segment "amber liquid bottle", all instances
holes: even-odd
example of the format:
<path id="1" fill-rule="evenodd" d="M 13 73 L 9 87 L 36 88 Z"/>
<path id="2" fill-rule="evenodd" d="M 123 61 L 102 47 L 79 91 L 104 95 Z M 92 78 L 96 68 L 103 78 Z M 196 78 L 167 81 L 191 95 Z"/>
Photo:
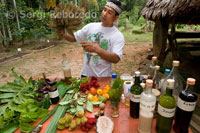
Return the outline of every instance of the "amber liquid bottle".
<path id="1" fill-rule="evenodd" d="M 173 127 L 174 131 L 177 133 L 188 133 L 188 130 L 189 126 L 192 116 L 193 112 L 194 112 L 198 96 L 192 92 L 196 80 L 192 78 L 188 78 L 187 81 L 187 85 L 185 89 L 186 90 L 181 91 L 180 95 L 179 96 L 176 110 L 175 117 L 175 123 Z"/>
<path id="2" fill-rule="evenodd" d="M 62 68 L 64 73 L 64 79 L 66 84 L 71 84 L 70 79 L 72 78 L 71 74 L 71 70 L 68 60 L 66 56 L 66 54 L 63 54 Z"/>
<path id="3" fill-rule="evenodd" d="M 143 89 L 140 84 L 140 73 L 141 72 L 137 71 L 135 73 L 135 81 L 133 86 L 131 87 L 130 92 L 130 116 L 134 118 L 139 118 L 139 114 L 140 100 L 140 96 L 143 91 Z"/>

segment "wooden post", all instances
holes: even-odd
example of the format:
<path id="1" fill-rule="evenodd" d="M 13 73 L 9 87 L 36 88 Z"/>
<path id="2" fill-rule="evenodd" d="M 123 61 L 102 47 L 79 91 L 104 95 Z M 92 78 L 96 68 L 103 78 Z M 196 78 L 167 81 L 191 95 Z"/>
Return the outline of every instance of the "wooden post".
<path id="1" fill-rule="evenodd" d="M 163 64 L 164 61 L 167 54 L 166 49 L 167 41 L 168 29 L 169 25 L 166 21 L 162 20 L 156 20 L 153 33 L 153 52 L 155 56 L 157 56 L 161 64 Z"/>

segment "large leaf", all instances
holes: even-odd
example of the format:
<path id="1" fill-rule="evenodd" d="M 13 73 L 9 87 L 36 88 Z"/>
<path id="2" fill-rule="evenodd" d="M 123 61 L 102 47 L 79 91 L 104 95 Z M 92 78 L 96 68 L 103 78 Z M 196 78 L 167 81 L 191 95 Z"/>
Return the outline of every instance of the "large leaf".
<path id="1" fill-rule="evenodd" d="M 2 86 L 0 86 L 0 92 L 19 92 L 21 90 L 22 86 L 15 83 L 8 83 Z"/>
<path id="2" fill-rule="evenodd" d="M 20 125 L 19 126 L 21 131 L 26 132 L 28 132 L 34 127 L 27 123 L 20 123 Z"/>
<path id="3" fill-rule="evenodd" d="M 7 105 L 3 105 L 1 106 L 0 107 L 0 115 L 5 113 L 6 109 L 8 106 Z"/>
<path id="4" fill-rule="evenodd" d="M 1 128 L 1 133 L 13 133 L 14 131 L 18 129 L 18 123 L 9 123 L 9 124 L 2 129 Z"/>
<path id="5" fill-rule="evenodd" d="M 90 112 L 94 111 L 93 110 L 93 104 L 89 101 L 87 101 L 86 105 L 86 109 Z"/>
<path id="6" fill-rule="evenodd" d="M 84 110 L 83 106 L 77 105 L 76 109 L 77 113 L 78 111 L 82 111 L 84 114 Z"/>
<path id="7" fill-rule="evenodd" d="M 2 99 L 5 98 L 3 99 L 11 98 L 17 95 L 15 94 L 17 93 L 2 93 L 4 94 L 0 94 L 0 99 Z"/>

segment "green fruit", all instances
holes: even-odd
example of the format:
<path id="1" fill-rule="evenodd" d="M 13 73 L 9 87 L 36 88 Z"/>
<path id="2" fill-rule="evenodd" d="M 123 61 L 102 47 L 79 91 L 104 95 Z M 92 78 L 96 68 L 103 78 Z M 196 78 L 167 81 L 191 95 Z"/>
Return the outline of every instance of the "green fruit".
<path id="1" fill-rule="evenodd" d="M 60 124 L 59 123 L 57 128 L 60 130 L 61 130 L 65 129 L 65 125 Z"/>
<path id="2" fill-rule="evenodd" d="M 66 123 L 66 119 L 65 118 L 61 118 L 58 123 L 61 124 L 65 125 L 64 124 Z"/>
<path id="3" fill-rule="evenodd" d="M 75 127 L 76 129 L 77 123 L 76 125 L 76 121 L 72 121 L 70 125 L 70 128 L 74 129 Z"/>
<path id="4" fill-rule="evenodd" d="M 84 113 L 82 111 L 78 111 L 76 114 L 76 116 L 80 118 L 84 116 Z"/>
<path id="5" fill-rule="evenodd" d="M 105 96 L 100 96 L 99 99 L 99 101 L 103 101 L 101 102 L 105 103 L 107 99 L 106 98 Z"/>
<path id="6" fill-rule="evenodd" d="M 69 114 L 70 115 L 68 115 L 65 117 L 66 121 L 66 123 L 70 123 L 73 117 L 73 116 Z"/>
<path id="7" fill-rule="evenodd" d="M 100 103 L 99 106 L 100 110 L 104 110 L 105 106 L 105 104 L 104 103 Z"/>
<path id="8" fill-rule="evenodd" d="M 81 124 L 81 118 L 77 118 L 76 120 L 76 124 L 79 125 Z"/>
<path id="9" fill-rule="evenodd" d="M 70 127 L 71 123 L 65 123 L 65 127 Z"/>
<path id="10" fill-rule="evenodd" d="M 81 124 L 85 124 L 87 121 L 88 120 L 87 117 L 82 117 L 81 120 Z"/>

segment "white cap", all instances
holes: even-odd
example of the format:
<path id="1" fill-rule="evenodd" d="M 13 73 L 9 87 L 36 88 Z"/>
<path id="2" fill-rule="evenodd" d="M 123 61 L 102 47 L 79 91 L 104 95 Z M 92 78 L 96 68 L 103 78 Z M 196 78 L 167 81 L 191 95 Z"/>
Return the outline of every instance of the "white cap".
<path id="1" fill-rule="evenodd" d="M 167 79 L 167 86 L 170 88 L 174 88 L 174 86 L 175 80 L 173 79 Z"/>
<path id="2" fill-rule="evenodd" d="M 135 76 L 140 76 L 140 71 L 135 71 Z"/>
<path id="3" fill-rule="evenodd" d="M 155 70 L 159 70 L 160 68 L 161 67 L 156 65 L 155 68 Z"/>
<path id="4" fill-rule="evenodd" d="M 179 67 L 178 66 L 180 65 L 180 61 L 176 60 L 173 61 L 173 66 Z"/>
<path id="5" fill-rule="evenodd" d="M 157 61 L 157 57 L 155 56 L 153 56 L 152 59 L 153 61 Z"/>

